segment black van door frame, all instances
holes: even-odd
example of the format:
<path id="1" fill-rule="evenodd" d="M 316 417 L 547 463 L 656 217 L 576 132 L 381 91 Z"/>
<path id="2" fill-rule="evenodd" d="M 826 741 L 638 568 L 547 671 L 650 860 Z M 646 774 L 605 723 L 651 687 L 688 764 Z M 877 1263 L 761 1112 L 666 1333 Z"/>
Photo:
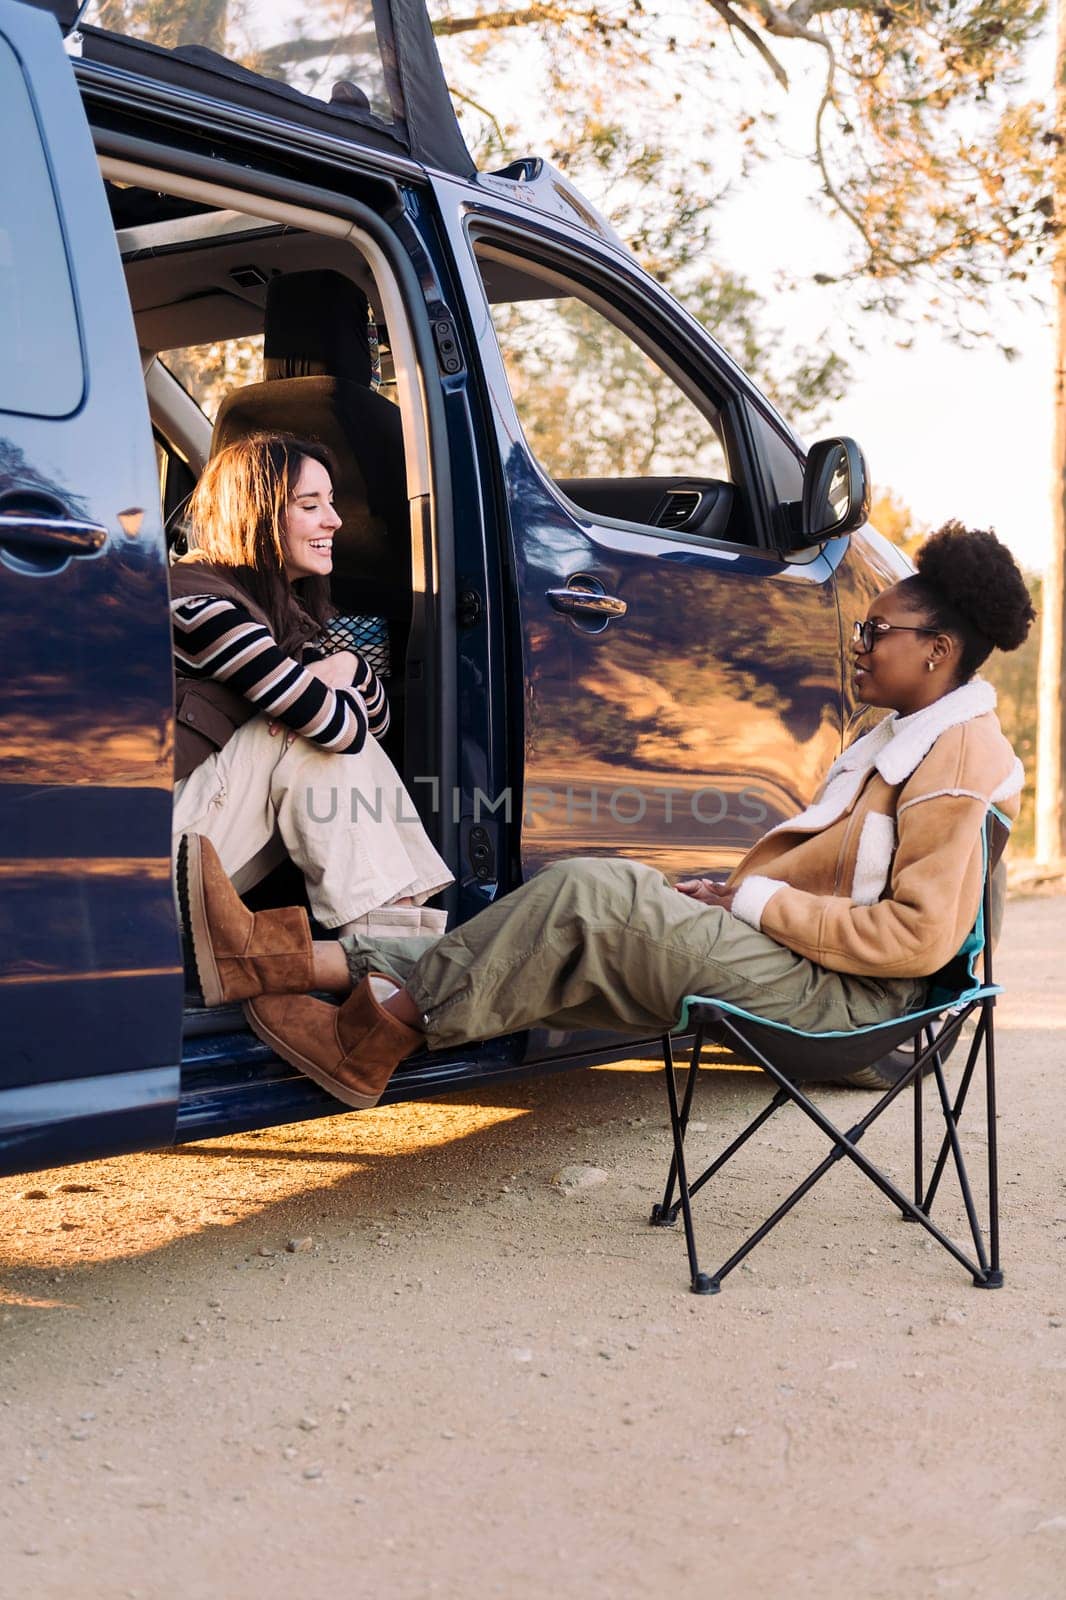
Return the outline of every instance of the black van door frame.
<path id="1" fill-rule="evenodd" d="M 450 794 L 455 780 L 457 739 L 454 682 L 454 573 L 449 452 L 444 448 L 445 424 L 439 380 L 439 356 L 429 308 L 436 298 L 419 276 L 387 220 L 357 199 L 271 174 L 157 147 L 103 129 L 96 134 L 101 171 L 105 178 L 145 187 L 348 242 L 365 257 L 376 280 L 394 344 L 412 519 L 415 605 L 409 660 L 418 659 L 423 705 L 435 707 L 435 715 L 411 716 L 405 759 L 409 770 L 437 777 L 441 794 Z M 441 805 L 425 821 L 447 861 L 457 861 L 457 829 L 449 807 Z M 416 803 L 431 796 L 415 793 Z"/>

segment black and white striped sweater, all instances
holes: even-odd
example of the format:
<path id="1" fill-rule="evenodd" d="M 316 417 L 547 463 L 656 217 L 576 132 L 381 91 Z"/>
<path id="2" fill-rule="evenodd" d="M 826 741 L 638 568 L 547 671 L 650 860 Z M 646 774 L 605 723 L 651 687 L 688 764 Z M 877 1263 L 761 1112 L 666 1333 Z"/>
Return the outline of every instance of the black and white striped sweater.
<path id="1" fill-rule="evenodd" d="M 335 690 L 319 680 L 298 661 L 282 652 L 271 634 L 243 605 L 218 595 L 204 594 L 172 600 L 171 607 L 177 671 L 187 677 L 220 681 L 255 705 L 261 712 L 326 749 L 343 754 L 362 751 L 368 734 L 380 739 L 389 726 L 389 709 L 383 685 L 361 656 L 350 688 Z M 311 659 L 316 653 L 310 648 L 304 654 Z"/>

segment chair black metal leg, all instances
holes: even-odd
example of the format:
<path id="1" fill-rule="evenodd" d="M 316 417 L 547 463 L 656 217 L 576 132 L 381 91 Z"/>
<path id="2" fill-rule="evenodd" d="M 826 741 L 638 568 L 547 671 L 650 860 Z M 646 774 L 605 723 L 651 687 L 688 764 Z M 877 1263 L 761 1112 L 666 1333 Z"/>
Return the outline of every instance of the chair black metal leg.
<path id="1" fill-rule="evenodd" d="M 982 1002 L 982 1016 L 976 1029 L 951 1112 L 951 1119 L 956 1128 L 960 1122 L 981 1047 L 987 1031 L 987 1020 Z M 930 1211 L 951 1149 L 950 1139 L 946 1128 L 922 1206 L 923 1211 Z M 936 1059 L 942 1064 L 939 1054 Z"/>
<path id="2" fill-rule="evenodd" d="M 1002 1287 L 1004 1280 L 1000 1259 L 998 1180 L 998 1138 L 996 1100 L 994 1030 L 993 1013 L 995 1002 L 994 997 L 988 997 L 982 1004 L 986 1029 L 986 1097 L 989 1209 L 989 1266 L 983 1282 L 978 1286 L 991 1289 Z"/>
<path id="3" fill-rule="evenodd" d="M 975 1277 L 983 1280 L 989 1270 L 983 1237 L 958 1136 L 957 1127 L 942 1068 L 938 1058 L 935 1063 L 934 1070 L 941 1106 L 947 1129 L 947 1135 L 980 1268 Z"/>
<path id="4" fill-rule="evenodd" d="M 719 1284 L 699 1270 L 684 1156 L 684 1136 L 678 1103 L 676 1082 L 672 1069 L 667 1074 L 667 1088 L 674 1145 L 674 1162 L 683 1218 L 692 1292 L 704 1294 L 718 1292 Z M 690 1083 L 694 1081 L 699 1065 L 699 1056 L 694 1047 L 689 1069 Z M 691 1106 L 691 1096 L 686 1094 L 686 1101 Z"/>
<path id="5" fill-rule="evenodd" d="M 686 1135 L 696 1081 L 696 1069 L 701 1058 L 704 1039 L 704 1026 L 699 1023 L 693 1042 L 684 1097 L 679 1116 L 682 1143 Z M 673 1191 L 677 1176 L 676 1154 L 671 1160 L 662 1202 L 651 1209 L 650 1224 L 657 1226 L 672 1226 L 676 1220 L 677 1208 L 673 1203 Z M 676 1096 L 676 1082 L 672 1040 L 670 1034 L 664 1034 L 662 1041 L 664 1067 L 669 1080 L 675 1084 L 675 1100 Z"/>
<path id="6" fill-rule="evenodd" d="M 919 1072 L 914 1075 L 913 1091 L 914 1101 L 914 1201 L 916 1207 L 922 1208 L 924 1177 L 923 1133 L 923 1074 Z M 932 1033 L 930 1029 L 926 1031 L 928 1045 L 933 1043 Z"/>

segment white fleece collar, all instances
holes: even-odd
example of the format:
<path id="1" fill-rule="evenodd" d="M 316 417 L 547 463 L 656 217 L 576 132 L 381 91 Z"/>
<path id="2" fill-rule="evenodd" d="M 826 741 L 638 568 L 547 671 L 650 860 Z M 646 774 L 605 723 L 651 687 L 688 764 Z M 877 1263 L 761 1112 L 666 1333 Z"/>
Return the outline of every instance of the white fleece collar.
<path id="1" fill-rule="evenodd" d="M 817 832 L 837 820 L 852 804 L 871 770 L 876 769 L 889 785 L 898 785 L 911 775 L 944 731 L 994 710 L 997 692 L 986 680 L 975 678 L 922 710 L 902 718 L 895 711 L 845 750 L 830 768 L 820 799 L 797 815 L 777 825 L 771 832 L 788 831 Z"/>

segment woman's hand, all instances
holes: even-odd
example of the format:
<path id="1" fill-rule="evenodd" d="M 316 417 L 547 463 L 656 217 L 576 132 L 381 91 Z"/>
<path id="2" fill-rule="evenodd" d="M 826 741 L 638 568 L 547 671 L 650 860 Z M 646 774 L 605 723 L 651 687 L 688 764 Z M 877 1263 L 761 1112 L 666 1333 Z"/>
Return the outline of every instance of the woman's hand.
<path id="1" fill-rule="evenodd" d="M 709 879 L 691 879 L 679 881 L 675 886 L 678 892 L 709 906 L 717 906 L 730 913 L 737 890 L 722 886 Z"/>
<path id="2" fill-rule="evenodd" d="M 306 663 L 305 670 L 332 689 L 346 689 L 352 686 L 358 665 L 358 659 L 352 651 L 340 650 L 319 661 Z"/>

